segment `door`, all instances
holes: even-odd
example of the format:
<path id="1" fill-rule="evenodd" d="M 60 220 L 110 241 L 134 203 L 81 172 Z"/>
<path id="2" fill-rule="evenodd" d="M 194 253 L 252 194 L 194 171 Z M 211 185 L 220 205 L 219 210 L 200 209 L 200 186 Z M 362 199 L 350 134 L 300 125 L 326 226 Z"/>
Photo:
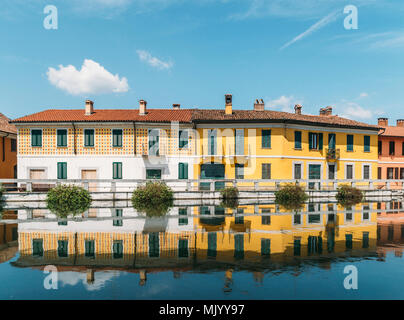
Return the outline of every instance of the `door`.
<path id="1" fill-rule="evenodd" d="M 207 164 L 202 164 L 201 166 L 201 170 L 200 179 L 224 179 L 225 177 L 225 168 L 223 164 L 218 164 L 211 163 Z M 210 190 L 207 188 L 211 187 L 209 182 L 207 183 L 201 183 L 200 186 L 201 190 Z M 215 188 L 216 190 L 223 189 L 224 187 L 224 182 L 216 182 L 215 184 Z"/>
<path id="2" fill-rule="evenodd" d="M 81 173 L 81 177 L 83 180 L 90 179 L 97 179 L 97 171 L 95 170 L 82 170 Z M 97 209 L 93 208 L 90 208 L 88 211 L 88 217 L 93 218 L 93 217 L 97 217 Z M 97 191 L 97 184 L 96 182 L 93 182 L 89 183 L 89 190 L 90 192 L 94 192 Z"/>

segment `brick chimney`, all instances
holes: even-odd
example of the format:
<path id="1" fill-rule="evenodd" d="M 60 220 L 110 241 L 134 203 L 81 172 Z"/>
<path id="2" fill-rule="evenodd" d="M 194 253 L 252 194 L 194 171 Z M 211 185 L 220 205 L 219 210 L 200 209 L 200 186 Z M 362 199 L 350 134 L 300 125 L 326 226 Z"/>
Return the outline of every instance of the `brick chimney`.
<path id="1" fill-rule="evenodd" d="M 146 115 L 146 108 L 147 102 L 144 100 L 140 100 L 139 103 L 139 115 Z"/>
<path id="2" fill-rule="evenodd" d="M 180 108 L 180 104 L 173 104 L 173 110 L 179 110 Z"/>
<path id="3" fill-rule="evenodd" d="M 254 110 L 257 111 L 264 111 L 265 109 L 265 104 L 263 100 L 263 99 L 258 100 L 257 98 L 254 104 Z"/>
<path id="4" fill-rule="evenodd" d="M 387 127 L 388 125 L 388 118 L 378 118 L 378 125 L 382 127 Z"/>
<path id="5" fill-rule="evenodd" d="M 94 102 L 90 100 L 86 100 L 85 103 L 85 115 L 90 115 L 94 113 L 94 106 L 93 108 Z"/>
<path id="6" fill-rule="evenodd" d="M 227 115 L 231 115 L 232 113 L 232 95 L 230 94 L 226 94 L 225 97 L 225 114 Z"/>
<path id="7" fill-rule="evenodd" d="M 332 114 L 332 107 L 330 106 L 325 107 L 327 108 L 320 108 L 320 115 L 327 116 L 333 115 Z"/>
<path id="8" fill-rule="evenodd" d="M 404 119 L 397 119 L 397 125 L 396 123 L 397 127 L 404 127 Z"/>
<path id="9" fill-rule="evenodd" d="M 302 110 L 302 106 L 300 104 L 296 104 L 294 108 L 295 112 L 295 114 L 299 114 L 300 115 Z"/>

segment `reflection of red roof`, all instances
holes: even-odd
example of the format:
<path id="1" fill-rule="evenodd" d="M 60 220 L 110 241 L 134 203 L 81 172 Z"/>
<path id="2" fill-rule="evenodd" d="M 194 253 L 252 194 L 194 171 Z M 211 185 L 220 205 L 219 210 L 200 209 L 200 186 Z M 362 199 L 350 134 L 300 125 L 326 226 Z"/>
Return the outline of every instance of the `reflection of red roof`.
<path id="1" fill-rule="evenodd" d="M 403 137 L 404 139 L 404 127 L 390 126 L 389 126 L 385 128 L 384 127 L 385 131 L 382 130 L 378 133 L 382 136 L 386 136 Z"/>
<path id="2" fill-rule="evenodd" d="M 173 121 L 184 122 L 191 122 L 191 111 L 186 109 L 175 110 L 171 109 L 147 109 L 147 115 L 139 115 L 139 110 L 135 109 L 96 109 L 92 115 L 85 115 L 85 109 L 63 110 L 50 109 L 13 120 L 12 123 L 37 122 L 130 122 L 134 121 L 141 122 L 169 122 Z"/>
<path id="3" fill-rule="evenodd" d="M 9 123 L 10 119 L 4 115 L 5 114 L 0 113 L 0 131 L 8 133 L 11 133 L 16 134 L 17 132 L 16 127 L 12 124 Z"/>

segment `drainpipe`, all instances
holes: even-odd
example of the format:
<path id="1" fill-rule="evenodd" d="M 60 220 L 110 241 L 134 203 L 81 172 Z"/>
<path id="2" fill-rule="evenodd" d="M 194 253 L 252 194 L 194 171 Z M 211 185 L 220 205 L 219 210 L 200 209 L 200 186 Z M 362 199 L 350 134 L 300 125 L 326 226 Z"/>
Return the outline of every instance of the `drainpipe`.
<path id="1" fill-rule="evenodd" d="M 76 128 L 74 122 L 72 122 L 73 129 L 74 145 L 74 155 L 77 155 L 76 144 Z"/>

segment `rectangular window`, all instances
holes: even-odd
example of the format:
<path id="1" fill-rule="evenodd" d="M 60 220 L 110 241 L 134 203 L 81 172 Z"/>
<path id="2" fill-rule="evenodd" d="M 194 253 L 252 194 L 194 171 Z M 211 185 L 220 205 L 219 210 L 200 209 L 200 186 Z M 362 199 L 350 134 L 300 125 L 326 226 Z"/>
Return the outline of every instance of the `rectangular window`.
<path id="1" fill-rule="evenodd" d="M 378 154 L 381 155 L 382 153 L 382 141 L 378 141 Z"/>
<path id="2" fill-rule="evenodd" d="M 364 136 L 364 152 L 370 152 L 370 136 Z"/>
<path id="3" fill-rule="evenodd" d="M 244 155 L 244 129 L 236 129 L 235 132 L 235 155 Z"/>
<path id="4" fill-rule="evenodd" d="M 382 168 L 380 167 L 378 167 L 378 174 L 377 179 L 382 179 Z"/>
<path id="5" fill-rule="evenodd" d="M 147 169 L 146 172 L 146 179 L 161 179 L 161 169 Z"/>
<path id="6" fill-rule="evenodd" d="M 271 148 L 271 130 L 264 130 L 263 128 L 262 133 L 262 148 L 264 149 Z"/>
<path id="7" fill-rule="evenodd" d="M 122 162 L 113 162 L 113 179 L 122 179 Z"/>
<path id="8" fill-rule="evenodd" d="M 363 232 L 362 247 L 363 248 L 368 248 L 369 246 L 369 232 Z"/>
<path id="9" fill-rule="evenodd" d="M 179 130 L 179 147 L 180 149 L 185 148 L 188 146 L 188 131 L 186 130 Z"/>
<path id="10" fill-rule="evenodd" d="M 43 239 L 33 239 L 32 245 L 33 247 L 33 256 L 39 257 L 43 257 Z"/>
<path id="11" fill-rule="evenodd" d="M 269 163 L 266 163 L 262 164 L 262 179 L 271 179 L 271 164 Z"/>
<path id="12" fill-rule="evenodd" d="M 317 254 L 321 254 L 322 252 L 322 237 L 318 236 L 309 236 L 308 239 L 307 247 L 308 251 L 308 255 Z"/>
<path id="13" fill-rule="evenodd" d="M 363 179 L 367 180 L 370 179 L 370 166 L 368 165 L 364 165 L 363 168 Z"/>
<path id="14" fill-rule="evenodd" d="M 302 179 L 302 164 L 294 164 L 294 179 Z"/>
<path id="15" fill-rule="evenodd" d="M 271 245 L 270 239 L 261 239 L 261 255 L 264 256 L 269 256 L 270 254 L 270 243 Z"/>
<path id="16" fill-rule="evenodd" d="M 347 135 L 347 151 L 353 151 L 354 137 L 353 135 Z"/>
<path id="17" fill-rule="evenodd" d="M 86 240 L 85 243 L 85 257 L 92 258 L 96 257 L 95 256 L 95 241 L 93 240 Z"/>
<path id="18" fill-rule="evenodd" d="M 394 179 L 399 179 L 399 170 L 398 169 L 400 168 L 394 168 Z"/>
<path id="19" fill-rule="evenodd" d="M 394 179 L 394 168 L 387 168 L 387 179 Z"/>
<path id="20" fill-rule="evenodd" d="M 403 180 L 404 178 L 404 168 L 400 168 L 400 179 Z"/>
<path id="21" fill-rule="evenodd" d="M 294 239 L 294 256 L 300 256 L 301 252 L 301 240 L 299 239 Z"/>
<path id="22" fill-rule="evenodd" d="M 11 152 L 16 152 L 17 150 L 17 140 L 15 139 L 11 139 Z"/>
<path id="23" fill-rule="evenodd" d="M 179 239 L 178 244 L 178 256 L 184 258 L 188 257 L 188 239 Z"/>
<path id="24" fill-rule="evenodd" d="M 68 255 L 68 240 L 58 240 L 58 256 L 61 257 L 67 257 Z"/>
<path id="25" fill-rule="evenodd" d="M 67 179 L 67 163 L 65 162 L 58 162 L 57 165 L 57 178 L 60 179 Z"/>
<path id="26" fill-rule="evenodd" d="M 395 143 L 394 141 L 390 141 L 389 144 L 389 155 L 394 155 L 395 153 Z"/>
<path id="27" fill-rule="evenodd" d="M 122 147 L 123 134 L 123 130 L 121 129 L 114 129 L 112 130 L 113 138 L 113 147 Z"/>
<path id="28" fill-rule="evenodd" d="M 178 221 L 178 225 L 188 225 L 187 210 L 187 208 L 179 208 L 179 216 L 186 216 L 183 218 L 179 218 Z"/>
<path id="29" fill-rule="evenodd" d="M 123 220 L 121 219 L 113 219 L 113 226 L 123 226 Z M 123 215 L 123 209 L 115 209 L 115 217 L 122 217 Z"/>
<path id="30" fill-rule="evenodd" d="M 216 232 L 209 232 L 208 235 L 208 245 L 207 256 L 210 257 L 216 257 L 217 253 L 217 236 Z"/>
<path id="31" fill-rule="evenodd" d="M 309 214 L 308 217 L 308 222 L 311 223 L 315 224 L 316 223 L 320 223 L 321 219 L 321 218 L 320 214 Z"/>
<path id="32" fill-rule="evenodd" d="M 329 135 L 328 133 L 328 148 L 331 150 L 335 150 L 336 146 L 336 135 L 334 133 L 330 133 Z"/>
<path id="33" fill-rule="evenodd" d="M 323 148 L 323 133 L 315 133 L 309 132 L 309 150 L 322 150 Z"/>
<path id="34" fill-rule="evenodd" d="M 336 165 L 334 164 L 328 164 L 328 179 L 332 179 L 331 180 L 335 179 L 336 169 Z"/>
<path id="35" fill-rule="evenodd" d="M 404 142 L 402 142 L 402 154 L 404 157 Z"/>
<path id="36" fill-rule="evenodd" d="M 149 233 L 149 257 L 159 257 L 160 248 L 159 245 L 159 233 L 157 232 L 151 232 L 153 233 Z"/>
<path id="37" fill-rule="evenodd" d="M 301 223 L 301 215 L 299 214 L 294 214 L 294 218 L 293 221 L 294 225 L 300 225 Z"/>
<path id="38" fill-rule="evenodd" d="M 67 147 L 67 129 L 58 129 L 57 132 L 57 147 Z"/>
<path id="39" fill-rule="evenodd" d="M 235 164 L 235 179 L 244 179 L 244 164 Z"/>
<path id="40" fill-rule="evenodd" d="M 31 146 L 34 147 L 41 147 L 42 145 L 42 130 L 38 129 L 35 129 L 31 130 Z"/>
<path id="41" fill-rule="evenodd" d="M 188 163 L 179 163 L 178 166 L 178 173 L 179 179 L 188 179 Z"/>
<path id="42" fill-rule="evenodd" d="M 262 209 L 262 214 L 266 214 L 261 216 L 262 220 L 261 221 L 262 225 L 270 225 L 271 223 L 271 217 L 270 215 L 271 209 Z"/>
<path id="43" fill-rule="evenodd" d="M 149 129 L 148 132 L 148 137 L 149 141 L 148 145 L 149 149 L 149 155 L 158 156 L 159 156 L 159 129 Z"/>
<path id="44" fill-rule="evenodd" d="M 121 240 L 117 240 L 113 241 L 113 258 L 115 259 L 119 259 L 123 258 L 123 241 Z"/>
<path id="45" fill-rule="evenodd" d="M 301 141 L 302 133 L 301 131 L 296 131 L 294 132 L 295 144 L 295 149 L 302 149 Z"/>
<path id="46" fill-rule="evenodd" d="M 211 155 L 215 155 L 216 153 L 217 144 L 216 143 L 216 130 L 213 129 L 208 131 L 209 134 L 208 139 L 209 137 L 208 144 L 208 154 Z"/>
<path id="47" fill-rule="evenodd" d="M 346 165 L 346 179 L 353 179 L 353 165 Z"/>
<path id="48" fill-rule="evenodd" d="M 345 238 L 346 249 L 352 249 L 353 239 L 353 235 L 351 234 L 347 234 L 346 233 Z"/>
<path id="49" fill-rule="evenodd" d="M 94 147 L 94 129 L 85 129 L 84 132 L 84 146 L 87 147 Z"/>
<path id="50" fill-rule="evenodd" d="M 244 234 L 235 234 L 234 237 L 235 248 L 234 253 L 234 257 L 237 259 L 243 259 L 244 257 Z"/>

